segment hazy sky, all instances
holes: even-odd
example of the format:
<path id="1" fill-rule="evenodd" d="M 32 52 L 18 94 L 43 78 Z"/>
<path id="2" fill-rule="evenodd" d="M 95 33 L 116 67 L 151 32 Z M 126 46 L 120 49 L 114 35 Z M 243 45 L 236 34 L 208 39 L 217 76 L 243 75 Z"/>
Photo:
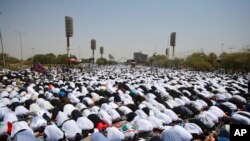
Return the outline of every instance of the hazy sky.
<path id="1" fill-rule="evenodd" d="M 222 47 L 221 47 L 224 42 L 224 51 L 231 51 L 227 48 L 236 48 L 232 51 L 237 51 L 243 46 L 250 44 L 250 0 L 39 0 L 0 0 L 0 29 L 2 32 L 4 48 L 4 52 L 21 59 L 19 35 L 12 30 L 15 29 L 26 34 L 22 35 L 23 47 L 23 54 L 25 59 L 32 56 L 32 48 L 34 48 L 35 54 L 45 54 L 47 53 L 62 54 L 66 53 L 65 20 L 65 16 L 69 16 L 73 17 L 74 33 L 70 40 L 70 52 L 80 58 L 90 58 L 92 53 L 90 49 L 90 39 L 96 39 L 97 43 L 97 48 L 95 55 L 96 59 L 100 57 L 100 46 L 104 46 L 104 57 L 108 58 L 109 53 L 113 55 L 117 61 L 124 56 L 129 59 L 133 57 L 133 52 L 141 51 L 151 56 L 155 51 L 159 54 L 165 54 L 165 49 L 167 48 L 171 32 L 177 32 L 176 54 L 182 54 L 189 51 L 190 52 L 202 48 L 207 53 L 212 51 L 217 53 L 221 53 Z"/>

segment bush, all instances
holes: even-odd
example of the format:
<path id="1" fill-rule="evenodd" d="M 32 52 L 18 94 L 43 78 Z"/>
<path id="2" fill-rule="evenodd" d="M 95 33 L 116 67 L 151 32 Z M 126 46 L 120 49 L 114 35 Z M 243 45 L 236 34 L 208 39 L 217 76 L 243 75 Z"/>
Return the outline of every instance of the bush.
<path id="1" fill-rule="evenodd" d="M 234 53 L 226 54 L 222 56 L 222 62 L 221 67 L 227 70 L 227 71 L 238 72 L 249 72 L 250 70 L 250 53 L 248 52 L 237 52 L 239 53 Z"/>

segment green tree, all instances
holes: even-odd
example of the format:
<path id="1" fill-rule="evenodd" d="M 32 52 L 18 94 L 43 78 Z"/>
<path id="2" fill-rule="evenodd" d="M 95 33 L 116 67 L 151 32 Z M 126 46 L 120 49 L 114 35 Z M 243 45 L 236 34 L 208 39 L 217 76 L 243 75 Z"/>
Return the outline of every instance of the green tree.
<path id="1" fill-rule="evenodd" d="M 152 59 L 153 66 L 164 67 L 170 67 L 171 66 L 171 62 L 173 62 L 166 57 L 168 56 L 162 55 L 156 55 L 152 57 L 153 61 Z"/>
<path id="2" fill-rule="evenodd" d="M 20 60 L 16 58 L 11 56 L 8 54 L 4 53 L 5 61 L 5 65 L 7 68 L 11 68 L 9 67 L 11 64 L 15 64 L 20 63 Z M 4 67 L 3 66 L 3 61 L 2 57 L 3 57 L 2 53 L 0 53 L 0 59 L 1 57 L 0 62 L 0 66 Z"/>
<path id="3" fill-rule="evenodd" d="M 239 53 L 235 53 L 225 54 L 222 58 L 222 62 L 221 67 L 227 70 L 227 71 L 238 72 L 246 72 L 250 71 L 250 53 L 248 52 L 237 52 Z"/>
<path id="4" fill-rule="evenodd" d="M 101 65 L 106 65 L 107 63 L 107 59 L 103 58 L 98 58 L 96 62 L 96 64 Z"/>
<path id="5" fill-rule="evenodd" d="M 208 71 L 212 70 L 212 65 L 207 61 L 209 60 L 207 56 L 205 55 L 207 54 L 201 53 L 193 53 L 193 54 L 187 57 L 186 61 L 187 67 L 191 68 L 195 70 L 204 71 Z"/>
<path id="6" fill-rule="evenodd" d="M 174 61 L 177 68 L 185 68 L 186 66 L 185 60 L 182 58 L 175 58 L 175 60 Z M 170 67 L 172 62 L 170 59 Z"/>
<path id="7" fill-rule="evenodd" d="M 113 61 L 109 60 L 108 62 L 107 60 L 107 65 L 114 65 L 119 64 L 115 61 Z"/>
<path id="8" fill-rule="evenodd" d="M 45 64 L 44 55 L 42 54 L 38 54 L 34 56 L 34 62 L 39 62 L 37 63 Z"/>
<path id="9" fill-rule="evenodd" d="M 81 59 L 81 63 L 90 63 L 90 59 Z"/>
<path id="10" fill-rule="evenodd" d="M 218 59 L 216 54 L 212 52 L 208 55 L 208 61 L 212 66 L 213 70 L 214 69 L 218 66 L 217 62 L 217 58 Z"/>
<path id="11" fill-rule="evenodd" d="M 67 54 L 59 54 L 56 59 L 56 62 L 59 64 L 65 64 L 66 63 L 68 59 Z M 78 58 L 74 55 L 72 55 L 71 54 L 70 59 L 76 59 Z"/>
<path id="12" fill-rule="evenodd" d="M 48 53 L 50 54 L 45 54 L 44 57 L 45 64 L 52 64 L 56 63 L 56 56 L 52 53 Z"/>

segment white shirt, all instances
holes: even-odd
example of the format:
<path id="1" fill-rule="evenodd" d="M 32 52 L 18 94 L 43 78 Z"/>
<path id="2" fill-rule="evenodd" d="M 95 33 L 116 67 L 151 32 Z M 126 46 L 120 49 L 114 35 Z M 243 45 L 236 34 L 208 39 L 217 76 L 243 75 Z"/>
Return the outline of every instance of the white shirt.
<path id="1" fill-rule="evenodd" d="M 46 136 L 46 141 L 56 141 L 64 137 L 64 133 L 54 124 L 46 126 L 45 130 L 44 131 L 44 132 L 47 137 Z"/>
<path id="2" fill-rule="evenodd" d="M 65 113 L 60 111 L 59 112 L 56 118 L 56 124 L 59 126 L 61 126 L 64 121 L 68 119 L 69 119 Z"/>
<path id="3" fill-rule="evenodd" d="M 21 130 L 25 129 L 28 130 L 33 134 L 33 130 L 31 129 L 27 123 L 28 122 L 22 121 L 18 122 L 14 122 L 12 125 L 11 137 L 14 137 L 15 134 Z"/>
<path id="4" fill-rule="evenodd" d="M 63 111 L 66 115 L 71 116 L 72 111 L 76 109 L 72 104 L 66 104 L 63 109 Z"/>
<path id="5" fill-rule="evenodd" d="M 137 118 L 136 120 L 135 118 L 134 124 L 136 128 L 139 133 L 142 132 L 152 131 L 153 130 L 153 126 L 147 119 Z"/>
<path id="6" fill-rule="evenodd" d="M 11 112 L 10 112 L 6 114 L 5 115 L 3 121 L 4 123 L 11 122 L 11 123 L 19 121 L 18 120 L 18 119 L 15 113 Z"/>
<path id="7" fill-rule="evenodd" d="M 196 124 L 194 123 L 186 123 L 184 126 L 184 127 L 189 133 L 194 134 L 198 134 L 199 135 L 203 133 L 202 129 Z"/>
<path id="8" fill-rule="evenodd" d="M 120 130 L 115 127 L 109 127 L 105 130 L 107 130 L 107 138 L 111 141 L 120 141 L 124 140 L 124 135 Z"/>
<path id="9" fill-rule="evenodd" d="M 174 121 L 178 120 L 178 118 L 177 114 L 173 111 L 169 109 L 165 109 L 164 113 L 167 115 Z"/>
<path id="10" fill-rule="evenodd" d="M 189 141 L 193 138 L 191 134 L 185 129 L 182 127 L 178 125 L 176 125 L 169 130 L 173 130 L 181 137 L 182 141 Z"/>
<path id="11" fill-rule="evenodd" d="M 232 119 L 239 121 L 243 124 L 246 125 L 250 125 L 250 119 L 244 116 L 237 113 L 235 113 L 232 115 Z"/>
<path id="12" fill-rule="evenodd" d="M 43 126 L 44 128 L 47 124 L 47 122 L 44 118 L 37 116 L 35 117 L 33 117 L 30 124 L 30 127 L 34 130 L 38 129 L 38 128 Z"/>
<path id="13" fill-rule="evenodd" d="M 25 114 L 29 113 L 29 110 L 28 110 L 23 106 L 21 105 L 15 108 L 15 114 L 18 115 L 27 115 Z"/>
<path id="14" fill-rule="evenodd" d="M 91 121 L 86 117 L 79 117 L 76 122 L 79 127 L 83 130 L 90 130 L 94 128 L 94 125 L 92 121 Z"/>
<path id="15" fill-rule="evenodd" d="M 75 137 L 77 133 L 81 134 L 82 132 L 82 131 L 75 121 L 73 120 L 69 120 L 65 122 L 64 122 L 62 126 L 62 129 L 65 133 L 66 138 L 69 139 L 75 139 Z"/>

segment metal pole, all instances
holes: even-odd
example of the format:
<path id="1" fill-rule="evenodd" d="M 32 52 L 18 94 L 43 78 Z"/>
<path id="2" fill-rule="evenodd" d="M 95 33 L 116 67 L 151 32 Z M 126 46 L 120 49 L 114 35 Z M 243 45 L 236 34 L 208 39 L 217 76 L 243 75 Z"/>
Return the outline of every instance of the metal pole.
<path id="1" fill-rule="evenodd" d="M 34 48 L 30 48 L 32 49 L 32 67 L 34 67 Z"/>
<path id="2" fill-rule="evenodd" d="M 0 36 L 1 42 L 2 51 L 3 65 L 4 70 L 5 68 L 5 58 L 3 45 L 1 33 L 1 30 L 0 32 Z"/>
<path id="3" fill-rule="evenodd" d="M 172 64 L 172 68 L 174 68 L 174 58 L 175 60 L 174 55 L 175 50 L 174 52 L 175 49 L 175 46 L 173 46 L 173 50 L 172 57 L 173 61 Z"/>
<path id="4" fill-rule="evenodd" d="M 222 52 L 223 54 L 223 49 L 224 43 L 220 44 L 222 45 Z"/>
<path id="5" fill-rule="evenodd" d="M 173 45 L 173 49 L 172 58 L 174 61 L 174 51 L 175 47 Z"/>
<path id="6" fill-rule="evenodd" d="M 68 65 L 69 68 L 70 66 L 70 59 L 69 61 L 70 57 L 70 52 L 69 54 L 70 50 L 70 45 L 69 36 L 67 36 L 67 57 L 68 61 L 67 59 Z"/>
<path id="7" fill-rule="evenodd" d="M 93 65 L 95 63 L 94 50 L 93 51 Z"/>
<path id="8" fill-rule="evenodd" d="M 1 32 L 0 30 L 0 34 L 1 44 L 2 51 L 3 65 L 4 70 L 5 68 L 5 58 L 3 45 L 1 33 Z M 2 14 L 0 11 L 0 16 Z"/>
<path id="9" fill-rule="evenodd" d="M 23 67 L 23 54 L 22 41 L 22 34 L 25 34 L 21 32 L 14 29 L 13 31 L 19 34 L 20 41 L 21 55 L 21 70 Z"/>
<path id="10" fill-rule="evenodd" d="M 79 47 L 79 60 L 80 58 L 80 45 Z"/>
<path id="11" fill-rule="evenodd" d="M 20 32 L 20 39 L 21 53 L 21 69 L 23 69 L 23 54 L 22 41 L 22 34 Z"/>

